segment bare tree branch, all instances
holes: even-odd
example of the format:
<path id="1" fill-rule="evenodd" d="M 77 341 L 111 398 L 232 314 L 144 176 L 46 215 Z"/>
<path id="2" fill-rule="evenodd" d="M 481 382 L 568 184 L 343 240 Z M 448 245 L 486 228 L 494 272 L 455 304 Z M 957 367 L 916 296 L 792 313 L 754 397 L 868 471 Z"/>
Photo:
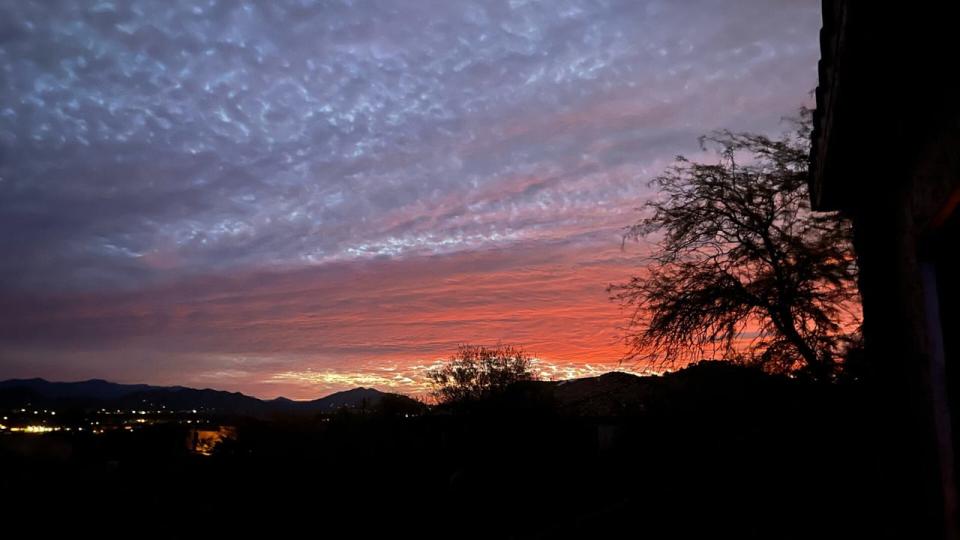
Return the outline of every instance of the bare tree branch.
<path id="1" fill-rule="evenodd" d="M 626 229 L 623 242 L 656 236 L 656 246 L 643 276 L 608 288 L 612 298 L 628 310 L 629 319 L 624 338 L 629 350 L 627 358 L 661 365 L 719 355 L 728 359 L 755 362 L 778 371 L 806 370 L 817 376 L 829 377 L 836 367 L 838 356 L 856 324 L 858 297 L 850 225 L 834 213 L 815 213 L 810 208 L 806 185 L 810 126 L 810 111 L 802 109 L 799 117 L 791 120 L 796 131 L 775 139 L 759 134 L 718 131 L 700 138 L 700 146 L 717 150 L 717 163 L 697 163 L 678 155 L 674 164 L 650 182 L 660 195 L 644 205 L 640 221 Z"/>

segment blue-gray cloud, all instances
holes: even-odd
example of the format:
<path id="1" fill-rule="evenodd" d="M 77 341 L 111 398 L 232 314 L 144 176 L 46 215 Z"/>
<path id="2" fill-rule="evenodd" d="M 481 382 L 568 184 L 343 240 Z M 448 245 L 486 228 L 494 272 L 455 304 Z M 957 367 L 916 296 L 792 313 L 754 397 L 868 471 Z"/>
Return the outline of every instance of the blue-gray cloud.
<path id="1" fill-rule="evenodd" d="M 7 292 L 135 288 L 163 277 L 265 267 L 293 267 L 362 258 L 445 252 L 534 240 L 576 237 L 622 225 L 645 192 L 642 180 L 676 153 L 694 150 L 696 134 L 716 127 L 776 130 L 778 118 L 800 104 L 814 84 L 819 18 L 816 1 L 582 2 L 578 1 L 510 2 L 101 1 L 10 0 L 0 4 L 0 281 Z"/>

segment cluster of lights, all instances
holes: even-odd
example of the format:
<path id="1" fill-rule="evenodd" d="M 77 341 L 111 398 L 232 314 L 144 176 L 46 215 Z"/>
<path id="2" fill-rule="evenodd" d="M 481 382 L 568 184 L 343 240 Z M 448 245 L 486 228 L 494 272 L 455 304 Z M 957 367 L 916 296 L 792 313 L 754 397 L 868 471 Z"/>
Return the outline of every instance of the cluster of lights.
<path id="1" fill-rule="evenodd" d="M 216 429 L 205 429 L 201 431 L 190 431 L 200 438 L 194 441 L 193 451 L 206 456 L 212 455 L 214 448 L 225 439 L 231 439 L 235 437 L 235 429 L 228 426 L 220 426 Z M 84 432 L 84 427 L 65 427 L 41 424 L 32 424 L 21 426 L 10 426 L 0 423 L 0 431 L 4 431 L 31 434 L 41 434 L 64 431 L 69 432 L 73 431 Z M 147 418 L 137 418 L 130 420 L 125 420 L 122 426 L 102 426 L 100 421 L 90 422 L 90 433 L 96 435 L 104 434 L 108 430 L 119 429 L 123 432 L 132 432 L 138 430 L 136 426 L 150 423 Z M 197 424 L 199 430 L 202 420 L 180 420 L 179 423 Z M 145 411 L 131 410 L 132 414 L 146 414 Z M 100 414 L 113 414 L 109 411 L 100 410 Z M 46 414 L 55 414 L 55 412 L 42 411 Z M 27 413 L 27 409 L 21 409 L 21 413 Z M 185 411 L 197 414 L 197 410 Z M 8 417 L 4 416 L 3 420 L 8 422 Z M 123 414 L 120 410 L 116 414 Z"/>
<path id="2" fill-rule="evenodd" d="M 34 410 L 30 411 L 33 415 L 43 414 L 56 415 L 56 411 L 43 409 L 44 410 Z M 21 413 L 27 413 L 28 409 L 22 408 L 18 410 Z M 3 418 L 6 419 L 6 417 Z"/>
<path id="3" fill-rule="evenodd" d="M 53 427 L 41 425 L 27 425 L 29 426 L 17 427 L 11 427 L 8 429 L 12 432 L 37 433 L 45 433 L 55 431 L 60 431 L 61 428 L 57 427 Z"/>
<path id="4" fill-rule="evenodd" d="M 101 408 L 93 413 L 97 415 L 136 415 L 138 418 L 118 418 L 116 422 L 107 421 L 103 426 L 99 420 L 86 419 L 89 424 L 89 428 L 73 426 L 68 427 L 54 424 L 51 420 L 43 419 L 36 419 L 32 421 L 23 420 L 23 424 L 11 426 L 9 417 L 3 415 L 0 425 L 0 432 L 40 434 L 55 432 L 82 432 L 86 431 L 93 434 L 102 434 L 107 431 L 118 430 L 130 432 L 141 426 L 167 422 L 164 417 L 181 424 L 194 424 L 199 425 L 203 423 L 202 419 L 195 417 L 191 420 L 170 418 L 171 414 L 197 415 L 200 411 L 194 409 L 177 411 L 168 409 L 163 405 L 156 409 L 132 409 L 128 411 L 119 409 L 109 410 Z M 29 418 L 33 415 L 42 415 L 57 416 L 56 411 L 45 409 L 18 408 L 12 410 L 14 416 L 25 415 Z M 20 424 L 16 417 L 14 423 Z M 148 403 L 152 408 L 157 406 Z M 151 418 L 152 414 L 158 417 Z"/>
<path id="5" fill-rule="evenodd" d="M 130 414 L 135 415 L 160 414 L 167 414 L 186 413 L 197 414 L 198 410 L 194 409 L 190 410 L 178 411 L 166 409 L 165 405 L 160 407 L 162 408 L 155 410 L 142 410 L 132 409 L 127 412 L 119 409 L 113 410 L 99 409 L 95 414 L 108 415 Z"/>

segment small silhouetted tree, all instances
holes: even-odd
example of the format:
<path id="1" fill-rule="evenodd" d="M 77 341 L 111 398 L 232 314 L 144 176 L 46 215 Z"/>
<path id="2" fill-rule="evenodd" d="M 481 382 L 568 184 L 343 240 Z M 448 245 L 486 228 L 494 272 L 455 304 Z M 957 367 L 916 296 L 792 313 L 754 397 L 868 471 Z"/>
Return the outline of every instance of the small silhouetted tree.
<path id="1" fill-rule="evenodd" d="M 662 364 L 711 357 L 751 361 L 778 371 L 805 370 L 818 377 L 830 377 L 846 344 L 856 333 L 859 300 L 855 286 L 856 270 L 849 225 L 835 213 L 812 212 L 807 189 L 810 122 L 810 112 L 804 109 L 794 121 L 796 129 L 776 139 L 757 134 L 722 131 L 700 138 L 701 149 L 717 151 L 718 160 L 705 164 L 678 156 L 674 164 L 650 183 L 660 194 L 643 206 L 643 218 L 626 232 L 625 239 L 651 238 L 655 244 L 642 274 L 609 289 L 613 298 L 629 310 L 630 316 L 625 336 L 629 358 Z"/>
<path id="2" fill-rule="evenodd" d="M 511 385 L 518 382 L 538 379 L 538 374 L 533 368 L 531 357 L 520 348 L 504 345 L 499 345 L 492 347 L 472 345 L 461 345 L 447 363 L 427 371 L 427 378 L 432 388 L 430 395 L 439 404 L 461 404 L 478 401 L 502 392 Z"/>

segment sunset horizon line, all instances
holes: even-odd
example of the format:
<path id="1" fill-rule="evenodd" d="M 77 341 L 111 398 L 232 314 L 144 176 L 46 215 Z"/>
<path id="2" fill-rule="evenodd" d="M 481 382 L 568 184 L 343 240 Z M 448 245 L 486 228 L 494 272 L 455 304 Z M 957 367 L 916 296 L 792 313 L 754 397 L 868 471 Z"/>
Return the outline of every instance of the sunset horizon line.
<path id="1" fill-rule="evenodd" d="M 264 401 L 286 400 L 296 402 L 307 402 L 319 400 L 335 395 L 360 389 L 373 390 L 383 393 L 401 395 L 422 401 L 428 396 L 430 390 L 427 383 L 423 383 L 419 390 L 406 390 L 402 387 L 365 381 L 359 377 L 353 386 L 345 384 L 337 389 L 326 389 L 307 397 L 290 397 L 284 394 L 268 394 L 246 391 L 227 386 L 170 382 L 166 383 L 158 383 L 143 379 L 123 380 L 94 376 L 59 379 L 41 376 L 19 376 L 0 379 L 0 384 L 24 382 L 39 382 L 49 384 L 65 384 L 104 383 L 121 386 L 144 386 L 153 389 L 182 389 L 234 393 Z M 661 368 L 632 369 L 622 363 L 605 370 L 596 363 L 588 363 L 571 365 L 561 368 L 551 363 L 546 363 L 539 359 L 533 359 L 533 371 L 538 374 L 537 382 L 557 383 L 598 377 L 614 373 L 622 373 L 639 377 L 660 376 L 682 369 L 688 365 Z M 439 366 L 443 362 L 437 361 L 430 367 Z M 544 364 L 548 364 L 545 377 Z M 325 375 L 337 375 L 331 373 Z"/>

